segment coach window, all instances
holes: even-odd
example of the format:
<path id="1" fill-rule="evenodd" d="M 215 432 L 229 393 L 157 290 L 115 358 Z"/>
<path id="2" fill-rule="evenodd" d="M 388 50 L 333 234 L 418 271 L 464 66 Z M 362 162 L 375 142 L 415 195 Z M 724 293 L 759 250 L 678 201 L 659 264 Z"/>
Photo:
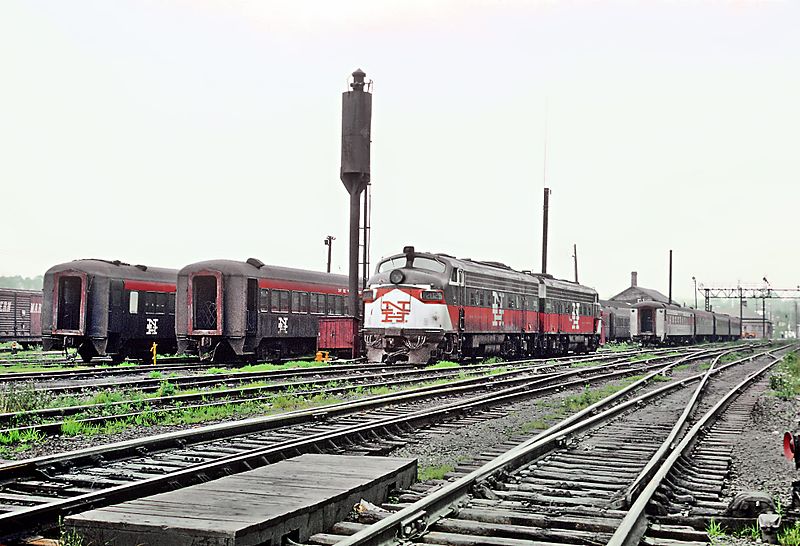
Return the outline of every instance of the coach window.
<path id="1" fill-rule="evenodd" d="M 335 296 L 335 314 L 338 315 L 344 315 L 344 298 L 341 296 Z"/>
<path id="2" fill-rule="evenodd" d="M 260 289 L 259 302 L 259 307 L 261 312 L 268 312 L 270 309 L 270 295 L 268 289 Z"/>
<path id="3" fill-rule="evenodd" d="M 130 292 L 129 307 L 129 314 L 138 314 L 138 307 L 139 293 L 135 291 Z"/>
<path id="4" fill-rule="evenodd" d="M 279 311 L 284 313 L 289 312 L 290 302 L 290 295 L 289 291 L 281 290 L 275 292 L 278 292 L 279 300 Z"/>
<path id="5" fill-rule="evenodd" d="M 291 293 L 291 313 L 300 313 L 300 299 L 301 293 L 293 291 Z"/>
<path id="6" fill-rule="evenodd" d="M 310 293 L 310 312 L 313 314 L 320 314 L 324 312 L 324 295 L 316 293 Z"/>
<path id="7" fill-rule="evenodd" d="M 332 295 L 328 294 L 330 295 L 327 295 L 327 314 L 330 315 L 334 315 L 335 313 L 335 302 L 336 296 Z"/>
<path id="8" fill-rule="evenodd" d="M 165 293 L 156 293 L 156 314 L 166 314 L 167 308 L 167 303 L 168 295 Z"/>

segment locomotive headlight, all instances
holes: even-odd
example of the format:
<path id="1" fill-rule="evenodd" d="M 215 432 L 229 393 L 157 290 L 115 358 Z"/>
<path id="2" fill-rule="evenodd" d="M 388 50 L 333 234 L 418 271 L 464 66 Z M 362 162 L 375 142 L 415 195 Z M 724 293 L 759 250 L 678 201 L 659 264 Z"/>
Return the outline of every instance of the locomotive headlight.
<path id="1" fill-rule="evenodd" d="M 424 301 L 441 301 L 444 299 L 444 295 L 442 291 L 438 290 L 426 290 L 421 292 L 421 299 Z"/>
<path id="2" fill-rule="evenodd" d="M 403 272 L 399 270 L 395 269 L 390 273 L 389 280 L 394 284 L 400 284 L 404 279 L 405 278 Z"/>

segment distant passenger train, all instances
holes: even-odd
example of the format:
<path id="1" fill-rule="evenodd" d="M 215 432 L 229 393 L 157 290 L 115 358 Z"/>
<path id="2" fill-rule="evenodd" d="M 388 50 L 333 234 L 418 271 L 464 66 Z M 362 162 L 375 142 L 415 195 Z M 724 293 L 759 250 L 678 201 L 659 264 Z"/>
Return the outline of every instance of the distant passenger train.
<path id="1" fill-rule="evenodd" d="M 0 288 L 0 342 L 18 342 L 24 349 L 42 342 L 41 314 L 42 308 L 42 292 L 34 290 L 12 289 Z"/>
<path id="2" fill-rule="evenodd" d="M 726 314 L 693 309 L 654 301 L 643 301 L 633 305 L 631 311 L 633 317 L 631 331 L 632 339 L 651 344 L 683 344 L 706 341 L 729 341 L 741 338 L 741 321 L 739 317 L 733 317 Z"/>
<path id="3" fill-rule="evenodd" d="M 630 303 L 620 301 L 608 300 L 601 301 L 602 315 L 602 328 L 601 339 L 602 343 L 613 342 L 624 342 L 632 340 L 631 328 L 631 324 L 636 322 L 637 318 L 637 312 Z"/>
<path id="4" fill-rule="evenodd" d="M 162 353 L 174 352 L 176 347 L 174 318 L 177 270 L 173 270 L 94 259 L 84 259 L 57 265 L 49 269 L 44 276 L 44 298 L 42 310 L 43 347 L 47 350 L 73 346 L 86 363 L 96 356 L 110 356 L 113 361 L 121 362 L 127 357 L 144 358 L 148 356 L 153 343 L 157 343 L 157 350 Z"/>
<path id="5" fill-rule="evenodd" d="M 179 352 L 197 354 L 202 358 L 217 360 L 240 357 L 252 359 L 265 359 L 307 355 L 316 350 L 320 316 L 347 316 L 352 313 L 347 307 L 348 281 L 347 276 L 267 265 L 257 259 L 251 258 L 246 261 L 218 260 L 195 263 L 182 268 L 178 274 L 176 327 Z"/>
<path id="6" fill-rule="evenodd" d="M 414 247 L 405 247 L 403 253 L 389 257 L 379 263 L 364 292 L 365 314 L 363 332 L 369 361 L 424 363 L 442 358 L 451 359 L 497 355 L 507 357 L 595 351 L 599 343 L 600 310 L 596 291 L 579 284 L 529 272 L 520 272 L 500 263 L 458 259 L 448 255 L 416 252 Z"/>

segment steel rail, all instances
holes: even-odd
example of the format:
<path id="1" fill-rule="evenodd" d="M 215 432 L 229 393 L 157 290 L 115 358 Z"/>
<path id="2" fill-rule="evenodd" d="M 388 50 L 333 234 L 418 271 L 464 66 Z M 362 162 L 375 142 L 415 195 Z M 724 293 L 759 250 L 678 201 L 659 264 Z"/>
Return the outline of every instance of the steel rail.
<path id="1" fill-rule="evenodd" d="M 561 444 L 569 436 L 589 429 L 597 424 L 606 422 L 624 411 L 700 380 L 705 376 L 705 372 L 670 383 L 635 398 L 621 401 L 635 385 L 645 383 L 660 373 L 660 371 L 651 374 L 631 386 L 600 401 L 492 460 L 481 467 L 419 500 L 337 543 L 337 546 L 367 546 L 389 544 L 398 539 L 404 540 L 420 536 L 433 521 L 448 514 L 467 497 L 472 487 L 499 471 L 516 468 L 541 456 Z M 767 354 L 772 351 L 765 352 L 723 365 L 711 371 L 714 375 L 729 367 Z"/>
<path id="2" fill-rule="evenodd" d="M 195 483 L 264 465 L 289 455 L 330 446 L 333 441 L 363 441 L 363 435 L 393 429 L 402 431 L 401 425 L 419 425 L 565 388 L 566 384 L 532 389 L 531 384 L 542 379 L 534 378 L 529 383 L 424 410 L 415 411 L 403 416 L 386 418 L 371 422 L 345 426 L 339 430 L 310 436 L 301 440 L 294 440 L 223 457 L 213 461 L 185 468 L 175 472 L 126 484 L 115 486 L 37 506 L 29 507 L 0 515 L 0 535 L 22 532 L 44 521 L 53 521 L 55 516 L 92 506 L 100 506 Z M 112 452 L 142 455 L 143 442 L 133 440 L 113 445 L 0 465 L 0 479 L 9 479 L 39 471 L 47 478 L 48 468 L 58 462 L 70 465 L 80 463 L 76 458 L 87 460 L 102 460 Z M 240 433 L 264 430 L 269 423 L 283 425 L 324 419 L 334 415 L 351 413 L 357 409 L 367 409 L 419 399 L 420 394 L 410 393 L 377 400 L 373 399 L 332 407 L 294 412 L 277 416 L 252 419 L 234 424 Z M 168 448 L 186 445 L 185 438 L 190 437 L 192 431 L 183 431 L 154 438 Z M 456 387 L 427 392 L 425 396 L 438 396 L 453 391 L 462 391 L 467 387 Z M 204 428 L 227 432 L 225 436 L 232 436 L 229 423 Z M 704 358 L 695 354 L 676 359 L 672 366 L 689 359 Z M 150 442 L 148 451 L 159 446 Z M 585 383 L 576 379 L 576 386 Z M 633 373 L 620 371 L 613 374 Z"/>
<path id="3" fill-rule="evenodd" d="M 227 405 L 269 401 L 274 398 L 275 394 L 243 398 L 248 394 L 266 392 L 278 393 L 301 386 L 320 384 L 343 378 L 337 377 L 314 381 L 297 382 L 251 387 L 243 387 L 187 394 L 180 394 L 146 399 L 143 410 L 75 419 L 71 421 L 94 426 L 135 417 L 145 412 L 153 414 L 165 414 L 193 409 Z M 372 388 L 384 386 L 400 386 L 409 385 L 431 379 L 452 377 L 464 372 L 490 370 L 492 364 L 473 367 L 443 368 L 437 370 L 405 370 L 369 375 L 361 375 L 354 379 L 361 381 L 395 375 L 416 376 L 412 378 L 370 383 L 356 383 L 340 387 L 324 387 L 293 392 L 295 396 L 306 397 L 322 394 L 346 394 L 366 385 Z M 0 422 L 27 417 L 63 417 L 96 410 L 106 410 L 136 403 L 133 399 L 109 403 L 34 410 L 24 412 L 0 414 Z M 675 358 L 674 354 L 644 358 L 632 363 L 625 357 L 615 359 L 604 365 L 568 370 L 560 379 L 573 375 L 578 376 L 593 371 L 630 365 L 645 365 L 651 362 Z M 509 378 L 534 372 L 543 374 L 575 362 L 567 361 L 553 365 L 529 366 L 494 374 L 496 386 Z M 24 433 L 34 431 L 47 435 L 58 434 L 65 421 L 51 421 L 0 429 L 0 433 L 7 434 L 13 431 Z M 451 385 L 466 385 L 482 382 L 483 376 L 451 382 Z M 203 403 L 176 407 L 160 408 L 156 406 L 195 401 L 203 399 Z M 719 350 L 710 349 L 691 353 L 686 356 L 698 358 Z M 421 374 L 430 374 L 430 378 L 415 377 Z M 240 399 L 230 399 L 230 395 L 238 395 Z M 642 371 L 634 367 L 631 371 Z M 206 401 L 210 398 L 219 401 Z M 526 381 L 525 377 L 518 380 Z"/>
<path id="4" fill-rule="evenodd" d="M 645 510 L 653 495 L 674 466 L 675 462 L 690 448 L 694 441 L 704 429 L 707 423 L 723 412 L 735 398 L 776 364 L 784 359 L 786 355 L 775 358 L 772 362 L 753 372 L 722 397 L 714 406 L 699 419 L 693 425 L 677 445 L 669 449 L 669 453 L 665 458 L 661 449 L 657 455 L 661 457 L 649 468 L 647 473 L 642 473 L 626 494 L 626 500 L 635 499 L 619 526 L 607 544 L 611 546 L 632 546 L 638 544 L 648 525 Z M 655 464 L 660 465 L 656 469 Z M 667 443 L 668 448 L 672 447 Z"/>

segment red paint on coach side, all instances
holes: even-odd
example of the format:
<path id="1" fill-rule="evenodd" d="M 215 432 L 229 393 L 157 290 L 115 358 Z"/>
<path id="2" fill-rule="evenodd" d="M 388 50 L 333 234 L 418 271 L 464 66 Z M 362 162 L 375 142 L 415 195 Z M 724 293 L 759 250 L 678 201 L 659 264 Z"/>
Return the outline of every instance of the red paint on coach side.
<path id="1" fill-rule="evenodd" d="M 174 284 L 146 281 L 128 280 L 124 280 L 124 289 L 128 290 L 137 291 L 172 293 L 176 292 L 176 285 Z"/>
<path id="2" fill-rule="evenodd" d="M 324 285 L 294 281 L 273 279 L 268 279 L 260 278 L 258 282 L 259 287 L 267 289 L 290 290 L 305 292 L 309 292 L 342 295 L 346 295 L 350 292 L 346 286 Z"/>

